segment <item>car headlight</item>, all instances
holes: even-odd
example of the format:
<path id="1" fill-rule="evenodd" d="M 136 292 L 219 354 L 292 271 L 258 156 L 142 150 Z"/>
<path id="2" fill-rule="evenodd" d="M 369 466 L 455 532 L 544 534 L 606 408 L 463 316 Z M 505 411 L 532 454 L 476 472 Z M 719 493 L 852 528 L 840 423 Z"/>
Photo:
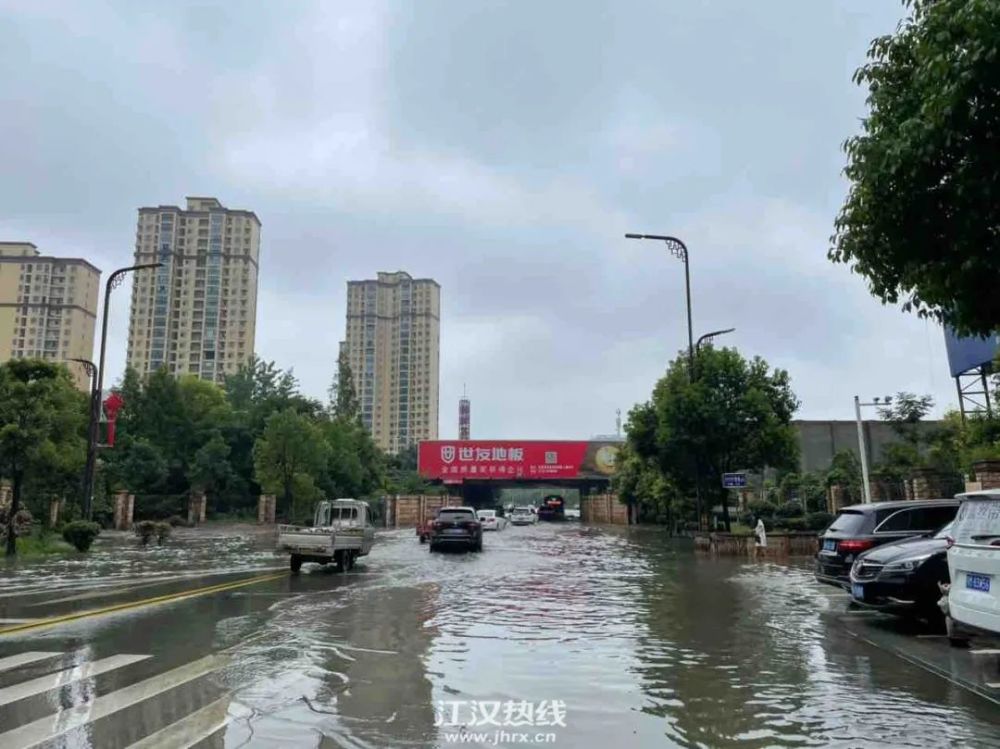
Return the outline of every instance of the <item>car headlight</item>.
<path id="1" fill-rule="evenodd" d="M 884 569 L 885 572 L 909 572 L 916 569 L 928 559 L 930 555 L 926 555 L 918 556 L 896 561 L 887 565 Z"/>

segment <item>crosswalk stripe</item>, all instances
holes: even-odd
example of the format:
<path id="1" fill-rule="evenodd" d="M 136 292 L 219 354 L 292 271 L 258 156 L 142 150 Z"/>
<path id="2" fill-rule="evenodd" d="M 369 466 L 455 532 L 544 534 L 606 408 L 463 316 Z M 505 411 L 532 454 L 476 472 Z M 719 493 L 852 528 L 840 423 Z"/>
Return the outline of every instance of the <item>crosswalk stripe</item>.
<path id="1" fill-rule="evenodd" d="M 59 652 L 39 651 L 29 651 L 18 654 L 2 658 L 0 658 L 0 671 L 12 669 L 35 662 L 63 655 Z"/>
<path id="2" fill-rule="evenodd" d="M 58 688 L 71 683 L 96 676 L 139 661 L 147 659 L 150 655 L 126 655 L 122 654 L 109 657 L 80 665 L 0 689 L 0 705 L 5 705 L 18 700 Z"/>
<path id="3" fill-rule="evenodd" d="M 201 708 L 170 725 L 130 745 L 126 749 L 187 749 L 208 738 L 225 726 L 229 720 L 227 714 L 230 698 L 228 695 Z"/>
<path id="4" fill-rule="evenodd" d="M 223 667 L 231 660 L 224 656 L 210 655 L 137 683 L 18 727 L 0 735 L 0 746 L 4 749 L 29 749 L 45 743 L 83 726 L 163 693 Z"/>

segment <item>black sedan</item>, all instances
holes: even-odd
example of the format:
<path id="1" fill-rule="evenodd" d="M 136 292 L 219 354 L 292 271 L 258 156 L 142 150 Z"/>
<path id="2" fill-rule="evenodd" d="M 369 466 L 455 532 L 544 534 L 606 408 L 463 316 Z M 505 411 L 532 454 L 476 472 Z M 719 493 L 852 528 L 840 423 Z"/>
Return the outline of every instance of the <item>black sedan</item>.
<path id="1" fill-rule="evenodd" d="M 937 622 L 944 616 L 937 604 L 942 595 L 938 584 L 949 583 L 947 552 L 952 524 L 950 523 L 934 535 L 902 540 L 879 547 L 860 555 L 854 563 L 850 573 L 850 591 L 852 599 L 863 606 L 905 616 L 915 616 Z"/>

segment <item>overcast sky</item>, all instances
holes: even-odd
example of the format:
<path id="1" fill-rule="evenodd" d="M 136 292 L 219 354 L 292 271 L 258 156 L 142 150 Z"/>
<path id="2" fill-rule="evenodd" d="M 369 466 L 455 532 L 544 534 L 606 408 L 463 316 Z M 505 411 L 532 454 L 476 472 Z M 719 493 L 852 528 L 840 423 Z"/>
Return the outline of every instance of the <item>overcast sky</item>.
<path id="1" fill-rule="evenodd" d="M 138 206 L 183 203 L 185 195 L 215 195 L 228 207 L 254 210 L 263 223 L 256 349 L 262 357 L 293 368 L 307 394 L 324 398 L 344 331 L 346 281 L 400 269 L 442 284 L 440 436 L 457 435 L 457 399 L 468 386 L 474 437 L 576 438 L 614 431 L 615 412 L 646 398 L 667 363 L 686 342 L 683 266 L 656 244 L 624 240 L 625 231 L 676 234 L 690 247 L 695 334 L 736 326 L 725 342 L 788 370 L 802 403 L 799 418 L 852 418 L 852 398 L 905 390 L 934 394 L 941 408 L 955 404 L 940 328 L 874 301 L 860 278 L 825 259 L 832 223 L 844 195 L 842 140 L 858 130 L 865 94 L 849 81 L 873 37 L 892 31 L 903 12 L 897 0 L 694 0 L 519 2 L 162 3 L 0 0 L 0 240 L 32 240 L 46 254 L 86 257 L 105 271 L 131 263 Z M 116 380 L 124 367 L 129 293 L 125 286 L 113 298 L 108 372 Z"/>

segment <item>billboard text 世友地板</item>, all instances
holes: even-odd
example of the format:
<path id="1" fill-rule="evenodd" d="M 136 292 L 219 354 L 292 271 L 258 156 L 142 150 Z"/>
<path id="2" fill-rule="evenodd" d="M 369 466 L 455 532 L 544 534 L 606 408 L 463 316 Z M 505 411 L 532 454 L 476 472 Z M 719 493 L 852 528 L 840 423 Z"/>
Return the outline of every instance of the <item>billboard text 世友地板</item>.
<path id="1" fill-rule="evenodd" d="M 419 443 L 418 466 L 421 476 L 428 479 L 438 479 L 450 482 L 455 480 L 568 479 L 611 476 L 618 447 L 615 443 L 580 441 L 457 440 L 453 441 L 430 441 Z"/>

